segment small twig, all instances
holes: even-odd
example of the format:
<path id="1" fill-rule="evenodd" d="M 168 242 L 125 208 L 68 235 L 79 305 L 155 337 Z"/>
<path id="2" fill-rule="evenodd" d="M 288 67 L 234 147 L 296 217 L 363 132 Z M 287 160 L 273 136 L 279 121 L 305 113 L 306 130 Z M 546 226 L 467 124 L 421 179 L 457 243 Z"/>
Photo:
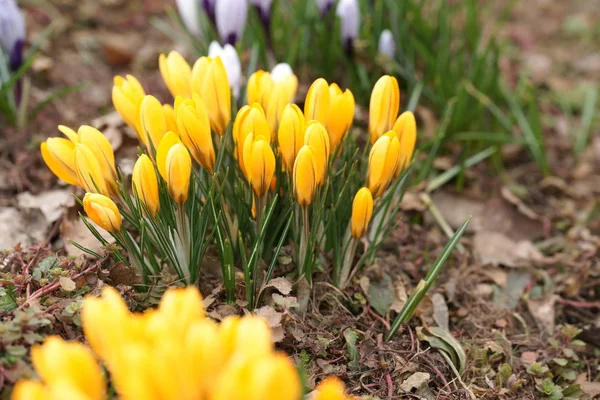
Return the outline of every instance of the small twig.
<path id="1" fill-rule="evenodd" d="M 586 309 L 591 308 L 596 308 L 600 309 L 600 302 L 594 302 L 578 301 L 565 299 L 561 297 L 558 297 L 557 300 L 558 303 L 571 306 L 577 308 L 582 308 Z"/>
<path id="2" fill-rule="evenodd" d="M 453 230 L 435 205 L 430 197 L 427 193 L 421 193 L 420 197 L 423 202 L 428 208 L 430 212 L 442 230 L 448 238 L 452 238 L 455 232 Z M 465 254 L 466 250 L 461 243 L 457 243 L 456 246 L 460 253 Z"/>
<path id="3" fill-rule="evenodd" d="M 386 373 L 385 376 L 386 383 L 387 385 L 387 390 L 388 388 L 387 394 L 389 398 L 392 398 L 393 394 L 393 383 L 391 377 L 389 373 Z"/>
<path id="4" fill-rule="evenodd" d="M 387 331 L 389 331 L 390 327 L 389 323 L 382 317 L 376 313 L 369 307 L 368 306 L 368 311 L 369 313 L 383 324 Z"/>
<path id="5" fill-rule="evenodd" d="M 29 275 L 30 271 L 30 270 L 33 265 L 37 260 L 41 252 L 42 248 L 38 247 L 36 254 L 34 256 L 26 266 L 24 270 L 23 269 L 23 273 L 25 276 Z M 26 288 L 26 292 L 27 298 L 29 298 L 31 290 L 31 284 L 32 283 L 28 282 Z"/>

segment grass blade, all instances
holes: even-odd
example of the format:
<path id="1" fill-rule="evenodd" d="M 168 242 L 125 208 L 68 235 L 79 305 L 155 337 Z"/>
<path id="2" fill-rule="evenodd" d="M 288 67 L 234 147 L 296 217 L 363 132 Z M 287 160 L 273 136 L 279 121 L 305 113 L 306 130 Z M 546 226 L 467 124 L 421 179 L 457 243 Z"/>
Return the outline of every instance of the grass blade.
<path id="1" fill-rule="evenodd" d="M 446 245 L 423 280 L 417 286 L 397 316 L 386 336 L 386 340 L 390 340 L 401 324 L 407 322 L 412 316 L 415 310 L 427 292 L 433 284 L 441 271 L 450 255 L 464 233 L 471 219 L 469 216 Z"/>
<path id="2" fill-rule="evenodd" d="M 598 91 L 597 87 L 591 87 L 587 92 L 582 117 L 582 126 L 580 130 L 576 135 L 574 149 L 576 154 L 579 154 L 583 152 L 588 144 L 589 136 L 596 106 Z"/>

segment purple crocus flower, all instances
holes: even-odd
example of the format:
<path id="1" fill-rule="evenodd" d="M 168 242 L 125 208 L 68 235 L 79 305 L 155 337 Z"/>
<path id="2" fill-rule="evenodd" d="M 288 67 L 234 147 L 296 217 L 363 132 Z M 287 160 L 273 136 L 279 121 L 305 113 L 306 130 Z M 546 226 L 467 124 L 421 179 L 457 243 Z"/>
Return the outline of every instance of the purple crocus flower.
<path id="1" fill-rule="evenodd" d="M 251 4 L 253 4 L 257 10 L 262 23 L 266 30 L 269 31 L 271 13 L 271 9 L 273 0 L 250 0 Z"/>
<path id="2" fill-rule="evenodd" d="M 20 10 L 14 0 L 0 0 L 0 46 L 9 58 L 9 66 L 12 71 L 17 71 L 23 62 L 23 49 L 25 41 L 25 22 Z"/>
<path id="3" fill-rule="evenodd" d="M 202 6 L 204 10 L 207 14 L 214 26 L 216 22 L 215 15 L 215 8 L 217 0 L 200 0 Z"/>
<path id="4" fill-rule="evenodd" d="M 333 5 L 335 1 L 333 0 L 315 0 L 316 4 L 319 9 L 322 16 L 324 16 L 328 14 Z"/>
<path id="5" fill-rule="evenodd" d="M 236 42 L 241 39 L 246 24 L 248 9 L 248 5 L 247 0 L 216 0 L 215 13 L 216 25 L 222 44 L 230 44 L 235 46 Z"/>

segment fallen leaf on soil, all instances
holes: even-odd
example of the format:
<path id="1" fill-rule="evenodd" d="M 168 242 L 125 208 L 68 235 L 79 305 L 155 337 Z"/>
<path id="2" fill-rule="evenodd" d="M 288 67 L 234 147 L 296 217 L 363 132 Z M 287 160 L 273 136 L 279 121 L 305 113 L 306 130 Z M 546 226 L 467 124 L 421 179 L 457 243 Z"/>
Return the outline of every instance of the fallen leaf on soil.
<path id="1" fill-rule="evenodd" d="M 508 267 L 522 267 L 531 266 L 531 263 L 543 259 L 541 252 L 535 247 L 531 241 L 523 240 L 516 242 L 500 232 L 481 231 L 476 233 L 473 239 L 473 245 L 474 253 L 481 263 L 485 265 L 490 264 L 496 266 L 502 265 Z"/>
<path id="2" fill-rule="evenodd" d="M 579 382 L 580 387 L 583 391 L 593 398 L 594 398 L 599 395 L 600 395 L 600 382 L 592 382 L 585 380 L 587 381 Z"/>
<path id="3" fill-rule="evenodd" d="M 395 291 L 391 279 L 388 274 L 383 273 L 381 280 L 372 280 L 365 276 L 361 277 L 360 284 L 369 301 L 370 306 L 380 315 L 385 316 L 390 308 L 395 298 Z"/>
<path id="4" fill-rule="evenodd" d="M 445 300 L 443 295 L 439 293 L 435 293 L 432 297 L 433 311 L 433 318 L 440 328 L 449 331 L 449 315 L 448 306 Z"/>
<path id="5" fill-rule="evenodd" d="M 0 251 L 12 248 L 19 243 L 24 247 L 26 247 L 40 243 L 44 240 L 48 226 L 46 219 L 39 209 L 33 209 L 20 211 L 12 207 L 0 207 L 0 232 L 3 232 L 0 236 Z"/>
<path id="6" fill-rule="evenodd" d="M 526 287 L 528 286 L 531 280 L 531 274 L 529 271 L 520 269 L 513 269 L 508 275 L 504 287 L 494 293 L 494 303 L 501 307 L 506 307 L 513 310 L 519 303 Z"/>
<path id="7" fill-rule="evenodd" d="M 283 295 L 288 295 L 291 293 L 292 289 L 292 283 L 290 279 L 283 277 L 279 277 L 277 278 L 271 279 L 265 287 L 265 288 L 272 287 L 276 289 Z"/>
<path id="8" fill-rule="evenodd" d="M 402 308 L 405 304 L 408 298 L 408 297 L 405 285 L 402 279 L 398 278 L 395 283 L 395 298 L 390 306 L 390 310 L 392 310 L 396 312 L 400 312 Z"/>
<path id="9" fill-rule="evenodd" d="M 265 320 L 272 329 L 273 339 L 274 342 L 278 342 L 284 339 L 284 332 L 283 328 L 281 324 L 283 313 L 276 311 L 272 306 L 263 306 L 254 312 L 259 316 Z"/>
<path id="10" fill-rule="evenodd" d="M 411 375 L 403 381 L 399 388 L 406 393 L 412 393 L 420 390 L 427 386 L 430 380 L 430 374 L 426 372 L 416 372 Z"/>
<path id="11" fill-rule="evenodd" d="M 17 197 L 18 206 L 22 209 L 39 209 L 49 223 L 55 222 L 57 220 L 61 217 L 64 211 L 64 207 L 69 207 L 74 205 L 75 201 L 71 193 L 71 189 L 57 189 L 47 191 L 34 195 L 29 192 L 23 192 L 18 194 Z"/>
<path id="12" fill-rule="evenodd" d="M 557 295 L 549 295 L 539 299 L 531 299 L 527 300 L 528 308 L 541 330 L 548 334 L 552 334 L 554 332 L 555 322 L 555 304 L 557 299 Z"/>
<path id="13" fill-rule="evenodd" d="M 521 360 L 524 364 L 529 365 L 533 364 L 537 359 L 537 354 L 534 352 L 530 351 L 526 351 L 521 354 Z"/>
<path id="14" fill-rule="evenodd" d="M 60 277 L 59 279 L 59 283 L 62 289 L 68 292 L 70 292 L 76 289 L 76 283 L 71 279 L 67 277 Z"/>
<path id="15" fill-rule="evenodd" d="M 447 360 L 453 364 L 461 375 L 464 371 L 466 363 L 466 354 L 460 342 L 455 338 L 449 332 L 438 327 L 426 328 L 419 327 L 417 330 L 417 336 L 420 340 L 427 341 L 431 347 L 435 348 L 446 354 L 448 356 Z"/>
<path id="16" fill-rule="evenodd" d="M 68 256 L 79 257 L 85 253 L 70 242 L 73 241 L 84 247 L 89 249 L 97 253 L 101 253 L 103 246 L 89 230 L 79 217 L 74 218 L 76 219 L 64 218 L 61 224 L 60 229 L 61 237 L 65 239 L 65 250 Z M 108 232 L 101 228 L 92 221 L 88 220 L 98 231 L 103 238 L 109 243 L 114 243 L 114 239 Z"/>
<path id="17" fill-rule="evenodd" d="M 503 186 L 501 189 L 501 193 L 502 197 L 510 203 L 517 207 L 517 210 L 529 218 L 533 220 L 539 220 L 540 217 L 518 197 L 511 191 L 509 187 Z"/>

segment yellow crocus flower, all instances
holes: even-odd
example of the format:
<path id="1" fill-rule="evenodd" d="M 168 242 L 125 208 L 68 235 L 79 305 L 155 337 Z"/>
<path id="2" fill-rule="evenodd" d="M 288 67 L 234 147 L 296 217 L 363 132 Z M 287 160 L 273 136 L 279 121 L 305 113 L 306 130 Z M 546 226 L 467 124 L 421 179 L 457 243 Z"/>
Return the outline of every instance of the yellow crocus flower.
<path id="1" fill-rule="evenodd" d="M 391 130 L 398 114 L 400 102 L 400 92 L 397 80 L 393 76 L 385 75 L 376 82 L 371 94 L 369 110 L 369 130 L 371 143 L 373 144 L 385 133 Z"/>
<path id="2" fill-rule="evenodd" d="M 252 106 L 245 106 L 241 108 L 236 116 L 233 127 L 233 137 L 236 148 L 236 156 L 242 172 L 247 176 L 247 170 L 244 161 L 244 146 L 246 139 L 250 133 L 254 133 L 254 137 L 257 138 L 261 137 L 269 143 L 271 140 L 270 129 L 263 109 L 261 105 L 255 102 Z"/>
<path id="3" fill-rule="evenodd" d="M 91 150 L 98 162 L 107 187 L 111 193 L 117 193 L 117 183 L 116 185 L 117 175 L 115 165 L 115 158 L 112 146 L 107 138 L 98 130 L 90 126 L 86 125 L 81 126 L 77 132 L 68 127 L 60 124 L 57 128 L 75 144 L 81 143 Z"/>
<path id="4" fill-rule="evenodd" d="M 213 171 L 216 157 L 212 139 L 209 116 L 206 107 L 199 95 L 194 94 L 192 100 L 184 100 L 178 96 L 176 103 L 176 119 L 181 139 L 190 152 L 193 158 L 204 168 L 212 173 Z"/>
<path id="5" fill-rule="evenodd" d="M 294 75 L 289 75 L 281 80 L 280 82 L 275 82 L 273 89 L 268 98 L 268 101 L 265 107 L 268 122 L 271 128 L 272 135 L 274 135 L 278 130 L 284 108 L 293 101 L 298 87 L 298 78 Z"/>
<path id="6" fill-rule="evenodd" d="M 37 381 L 29 380 L 22 380 L 17 382 L 13 390 L 11 397 L 12 400 L 47 400 L 48 396 L 42 383 Z"/>
<path id="7" fill-rule="evenodd" d="M 67 342 L 56 336 L 49 336 L 40 347 L 40 345 L 32 347 L 31 354 L 33 366 L 43 382 L 51 388 L 56 385 L 63 383 L 65 388 L 71 386 L 71 393 L 80 393 L 81 399 L 100 400 L 105 400 L 105 383 L 103 374 L 92 353 L 83 344 L 75 342 Z M 61 393 L 63 397 L 67 393 Z"/>
<path id="8" fill-rule="evenodd" d="M 312 203 L 317 185 L 317 175 L 316 156 L 314 150 L 309 146 L 305 145 L 300 150 L 295 161 L 293 171 L 293 178 L 294 196 L 301 207 L 306 207 Z"/>
<path id="9" fill-rule="evenodd" d="M 327 168 L 330 151 L 330 141 L 325 127 L 319 121 L 310 121 L 307 126 L 304 137 L 304 144 L 312 147 L 315 153 L 317 173 L 317 186 L 323 183 L 327 172 Z"/>
<path id="10" fill-rule="evenodd" d="M 140 108 L 140 125 L 142 141 L 149 151 L 156 150 L 162 138 L 167 132 L 167 120 L 164 113 L 163 107 L 159 100 L 153 96 L 147 94 L 142 101 Z"/>
<path id="11" fill-rule="evenodd" d="M 310 87 L 306 96 L 304 108 L 304 114 L 307 122 L 313 120 L 318 121 L 324 125 L 327 125 L 327 117 L 329 110 L 329 86 L 326 80 L 322 78 L 318 78 Z"/>
<path id="12" fill-rule="evenodd" d="M 218 135 L 223 136 L 231 119 L 231 92 L 228 79 L 225 68 L 220 57 L 211 58 L 209 57 L 202 57 L 196 61 L 193 68 L 191 84 L 192 92 L 198 94 L 202 99 L 206 105 L 212 128 Z"/>
<path id="13" fill-rule="evenodd" d="M 133 75 L 126 75 L 126 77 L 116 76 L 114 78 L 114 83 L 112 91 L 112 101 L 115 108 L 127 125 L 137 133 L 139 134 L 139 110 L 142 100 L 146 94 L 140 82 Z"/>
<path id="14" fill-rule="evenodd" d="M 344 385 L 342 381 L 335 377 L 328 377 L 318 385 L 313 395 L 312 400 L 351 400 L 355 397 L 345 396 L 345 389 Z"/>
<path id="15" fill-rule="evenodd" d="M 371 192 L 367 187 L 362 187 L 356 194 L 353 200 L 351 222 L 351 232 L 353 237 L 357 239 L 361 238 L 365 233 L 373 213 L 373 198 Z"/>
<path id="16" fill-rule="evenodd" d="M 400 148 L 400 143 L 394 132 L 390 131 L 378 139 L 373 146 L 370 152 L 368 170 L 368 186 L 374 198 L 379 197 L 388 187 L 398 167 Z"/>
<path id="17" fill-rule="evenodd" d="M 159 68 L 163 79 L 173 97 L 182 96 L 186 98 L 191 97 L 190 83 L 191 83 L 192 72 L 189 65 L 182 55 L 175 51 L 171 51 L 166 57 L 163 53 L 159 57 Z"/>
<path id="18" fill-rule="evenodd" d="M 331 143 L 331 151 L 333 151 L 343 139 L 352 124 L 355 110 L 355 104 L 354 97 L 351 91 L 347 88 L 343 93 L 337 84 L 333 83 L 329 87 L 329 103 L 326 127 Z"/>
<path id="19" fill-rule="evenodd" d="M 412 112 L 406 111 L 399 116 L 394 125 L 393 128 L 400 142 L 399 168 L 397 168 L 395 175 L 398 176 L 409 164 L 412 158 L 417 138 L 417 128 L 415 116 Z"/>
<path id="20" fill-rule="evenodd" d="M 75 145 L 73 156 L 73 160 L 79 183 L 87 192 L 108 194 L 108 190 L 103 172 L 100 164 L 94 153 L 85 145 L 80 143 Z"/>
<path id="21" fill-rule="evenodd" d="M 168 190 L 172 198 L 177 204 L 182 205 L 187 200 L 192 166 L 191 163 L 191 158 L 188 151 L 174 132 L 168 132 L 162 139 L 157 150 L 156 157 L 157 167 L 161 175 L 167 184 Z"/>
<path id="22" fill-rule="evenodd" d="M 257 198 L 261 198 L 268 192 L 275 170 L 276 162 L 275 157 L 268 140 L 262 136 L 258 136 L 251 132 L 245 139 L 243 149 L 243 162 L 245 166 L 246 174 L 249 181 Z"/>
<path id="23" fill-rule="evenodd" d="M 148 210 L 151 216 L 153 216 L 160 210 L 160 205 L 158 183 L 154 166 L 149 157 L 145 153 L 139 157 L 134 166 L 132 176 L 132 190 L 134 194 L 136 194 Z"/>
<path id="24" fill-rule="evenodd" d="M 179 135 L 179 132 L 176 120 L 174 107 L 169 104 L 163 104 L 162 108 L 166 123 L 166 131 L 172 131 Z"/>
<path id="25" fill-rule="evenodd" d="M 304 144 L 305 122 L 304 115 L 298 106 L 294 104 L 288 104 L 283 111 L 278 131 L 278 142 L 285 168 L 290 173 L 292 173 L 295 160 L 298 153 Z"/>
<path id="26" fill-rule="evenodd" d="M 258 70 L 251 75 L 248 81 L 246 90 L 247 98 L 247 104 L 250 105 L 257 103 L 261 105 L 265 110 L 267 106 L 269 97 L 270 97 L 273 91 L 274 83 L 269 72 L 261 70 Z"/>
<path id="27" fill-rule="evenodd" d="M 101 194 L 95 193 L 86 193 L 83 200 L 84 209 L 89 218 L 98 225 L 109 232 L 114 233 L 121 231 L 122 219 L 116 204 L 109 198 Z"/>
<path id="28" fill-rule="evenodd" d="M 74 154 L 75 144 L 70 140 L 62 138 L 49 138 L 41 144 L 41 152 L 43 160 L 52 172 L 60 179 L 71 185 L 79 185 L 79 178 L 78 178 L 74 162 Z"/>

